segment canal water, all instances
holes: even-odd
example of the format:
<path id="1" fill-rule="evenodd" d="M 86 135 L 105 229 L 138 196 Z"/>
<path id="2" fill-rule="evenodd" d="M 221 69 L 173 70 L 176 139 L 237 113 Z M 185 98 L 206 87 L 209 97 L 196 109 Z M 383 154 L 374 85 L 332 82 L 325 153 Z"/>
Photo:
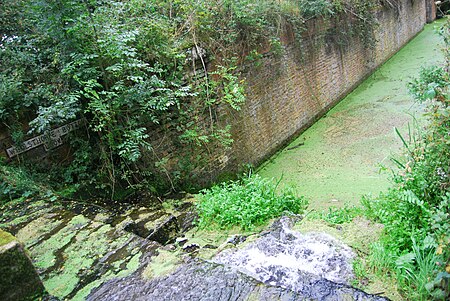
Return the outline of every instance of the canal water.
<path id="1" fill-rule="evenodd" d="M 408 93 L 407 83 L 419 74 L 420 68 L 444 61 L 440 50 L 441 37 L 435 32 L 437 27 L 444 24 L 440 21 L 425 26 L 424 30 L 322 118 L 262 166 L 258 172 L 261 176 L 278 179 L 282 177 L 282 185 L 294 187 L 299 194 L 307 197 L 311 201 L 310 205 L 311 209 L 323 209 L 358 204 L 362 194 L 376 194 L 388 188 L 391 164 L 390 157 L 399 155 L 402 143 L 395 131 L 396 127 L 403 135 L 408 136 L 408 126 L 414 128 L 414 119 L 420 119 L 424 109 L 422 105 L 416 103 Z"/>

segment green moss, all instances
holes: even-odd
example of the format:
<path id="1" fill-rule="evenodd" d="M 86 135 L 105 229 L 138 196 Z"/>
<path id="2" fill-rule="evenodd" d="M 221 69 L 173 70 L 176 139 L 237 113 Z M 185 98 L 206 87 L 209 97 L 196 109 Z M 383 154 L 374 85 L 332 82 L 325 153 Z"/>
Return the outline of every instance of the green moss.
<path id="1" fill-rule="evenodd" d="M 234 245 L 227 243 L 232 237 L 239 236 L 245 236 L 246 238 L 245 242 L 239 244 L 239 247 L 242 247 L 258 238 L 258 234 L 265 229 L 268 225 L 261 225 L 256 227 L 251 231 L 243 231 L 240 227 L 236 226 L 226 230 L 214 231 L 211 230 L 194 228 L 185 233 L 185 237 L 187 240 L 186 244 L 197 244 L 200 248 L 197 252 L 196 257 L 209 260 L 221 251 L 227 248 L 234 247 Z M 274 218 L 267 223 L 272 224 Z M 206 246 L 210 246 L 211 248 L 205 247 Z"/>
<path id="2" fill-rule="evenodd" d="M 109 233 L 112 229 L 110 225 L 106 225 L 99 223 L 93 223 L 89 226 L 79 231 L 73 238 L 73 243 L 69 244 L 62 254 L 65 260 L 58 270 L 53 273 L 51 277 L 43 282 L 50 293 L 58 297 L 63 298 L 72 292 L 80 280 L 79 276 L 91 269 L 96 259 L 102 257 L 110 250 L 125 242 L 127 236 L 117 238 L 115 241 L 110 240 Z"/>
<path id="3" fill-rule="evenodd" d="M 14 230 L 20 229 L 25 226 L 26 228 L 31 222 L 34 226 L 38 223 L 35 221 L 46 215 L 52 210 L 49 208 L 45 208 L 35 212 L 18 217 L 11 220 L 6 223 L 0 224 L 0 228 L 11 229 L 16 229 Z M 34 235 L 33 239 L 34 241 L 23 240 L 22 238 L 18 237 L 18 239 L 26 244 L 27 246 L 32 244 L 40 238 Z M 32 231 L 42 228 L 40 225 L 36 228 L 38 229 L 33 229 Z M 53 219 L 51 219 L 51 222 L 58 222 Z M 45 233 L 39 233 L 42 234 L 47 234 Z M 50 229 L 47 230 L 51 231 Z M 15 235 L 18 236 L 19 234 Z"/>
<path id="4" fill-rule="evenodd" d="M 156 257 L 152 258 L 152 260 L 148 265 L 143 272 L 143 277 L 148 279 L 156 277 L 161 277 L 169 274 L 175 270 L 181 263 L 180 252 L 179 250 L 175 251 L 158 250 L 159 254 Z"/>
<path id="5" fill-rule="evenodd" d="M 27 216 L 23 216 L 15 218 L 7 223 L 1 223 L 0 226 L 2 228 L 13 227 L 24 223 L 30 220 L 31 217 L 28 214 Z"/>
<path id="6" fill-rule="evenodd" d="M 77 233 L 77 231 L 88 224 L 90 222 L 85 217 L 81 215 L 77 215 L 71 219 L 65 227 L 39 245 L 37 248 L 30 248 L 31 254 L 35 262 L 36 267 L 43 269 L 47 269 L 51 267 L 56 264 L 56 252 L 65 248 L 66 246 L 72 239 Z M 39 224 L 35 224 L 36 227 L 39 227 Z"/>
<path id="7" fill-rule="evenodd" d="M 85 301 L 87 296 L 89 295 L 92 290 L 93 289 L 99 286 L 105 281 L 107 281 L 107 279 L 111 279 L 113 276 L 113 274 L 109 273 L 107 275 L 103 275 L 105 276 L 100 280 L 97 280 L 90 283 L 76 293 L 76 295 L 70 300 L 75 301 Z"/>
<path id="8" fill-rule="evenodd" d="M 161 224 L 171 216 L 167 214 L 168 215 L 164 215 L 155 220 L 151 220 L 144 224 L 145 229 L 153 229 L 157 228 L 157 226 Z"/>
<path id="9" fill-rule="evenodd" d="M 0 246 L 6 245 L 7 244 L 15 240 L 15 237 L 9 233 L 4 231 L 0 229 Z"/>
<path id="10" fill-rule="evenodd" d="M 401 143 L 394 131 L 394 126 L 405 132 L 407 123 L 411 121 L 410 113 L 422 112 L 422 107 L 414 103 L 406 88 L 406 83 L 419 72 L 421 65 L 433 63 L 443 59 L 439 49 L 439 37 L 433 33 L 433 25 L 427 25 L 424 31 L 407 45 L 369 78 L 331 110 L 327 115 L 312 126 L 286 148 L 267 162 L 259 171 L 260 175 L 270 178 L 283 178 L 282 184 L 295 187 L 299 193 L 311 200 L 310 207 L 317 209 L 343 205 L 348 202 L 357 204 L 363 194 L 380 192 L 387 189 L 389 185 L 387 173 L 379 174 L 379 164 L 389 165 L 389 156 L 400 151 Z M 305 144 L 294 149 L 288 149 L 301 143 Z"/>
<path id="11" fill-rule="evenodd" d="M 3 245 L 0 255 L 0 298 L 3 297 L 2 300 L 28 300 L 36 300 L 44 293 L 44 289 L 40 280 L 34 268 L 21 245 L 16 242 L 8 246 Z M 14 237 L 8 233 L 4 232 L 0 230 L 0 236 L 4 243 L 9 242 L 16 241 Z"/>
<path id="12" fill-rule="evenodd" d="M 75 274 L 68 272 L 67 273 L 57 274 L 44 281 L 44 284 L 48 292 L 52 295 L 56 297 L 63 298 L 72 292 L 78 283 L 80 279 Z"/>
<path id="13" fill-rule="evenodd" d="M 322 232 L 327 233 L 340 240 L 354 249 L 358 252 L 367 253 L 369 252 L 369 245 L 373 242 L 378 240 L 383 229 L 382 225 L 374 223 L 362 217 L 357 217 L 351 222 L 338 225 L 331 225 L 322 220 L 316 219 L 305 219 L 298 223 L 292 228 L 295 230 L 303 233 L 316 232 Z"/>
<path id="14" fill-rule="evenodd" d="M 35 219 L 24 227 L 19 230 L 16 235 L 19 240 L 24 243 L 27 247 L 33 245 L 40 240 L 43 236 L 48 234 L 63 223 L 63 221 L 58 219 L 43 216 Z"/>
<path id="15" fill-rule="evenodd" d="M 85 300 L 90 291 L 104 282 L 115 277 L 123 277 L 127 276 L 139 268 L 142 253 L 136 246 L 133 234 L 112 227 L 102 222 L 110 217 L 105 215 L 98 215 L 95 221 L 91 221 L 82 215 L 72 216 L 72 213 L 61 210 L 60 214 L 26 215 L 20 217 L 21 222 L 31 220 L 28 224 L 20 229 L 17 235 L 18 239 L 23 242 L 29 247 L 30 255 L 34 262 L 36 267 L 42 269 L 44 285 L 50 294 L 61 299 L 66 299 L 74 295 L 74 300 Z M 107 271 L 95 271 L 100 267 L 96 264 L 100 258 L 104 258 Z M 100 278 L 89 283 L 90 276 L 95 272 L 100 272 Z M 83 279 L 83 288 L 79 287 Z M 79 290 L 74 293 L 74 289 Z"/>
<path id="16" fill-rule="evenodd" d="M 127 264 L 125 269 L 120 270 L 120 272 L 116 274 L 110 271 L 109 271 L 102 276 L 101 279 L 96 280 L 88 284 L 84 287 L 78 291 L 77 291 L 75 296 L 70 300 L 75 301 L 82 301 L 86 300 L 86 298 L 94 288 L 99 287 L 103 283 L 113 278 L 119 278 L 128 276 L 139 268 L 140 264 L 140 258 L 142 254 L 140 251 L 131 258 Z M 118 267 L 126 260 L 121 260 L 116 262 L 115 262 L 114 266 Z"/>

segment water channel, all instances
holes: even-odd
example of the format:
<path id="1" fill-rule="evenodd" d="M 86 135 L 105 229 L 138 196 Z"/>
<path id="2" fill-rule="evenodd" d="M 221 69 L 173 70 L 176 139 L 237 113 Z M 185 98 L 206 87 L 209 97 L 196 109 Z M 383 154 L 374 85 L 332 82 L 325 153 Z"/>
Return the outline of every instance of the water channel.
<path id="1" fill-rule="evenodd" d="M 413 101 L 407 90 L 407 83 L 417 76 L 421 68 L 435 64 L 443 59 L 440 49 L 440 37 L 434 33 L 435 27 L 442 23 L 438 22 L 425 26 L 424 30 L 322 118 L 259 169 L 260 176 L 281 179 L 283 184 L 294 187 L 300 195 L 304 195 L 311 200 L 310 208 L 321 209 L 333 206 L 338 207 L 348 204 L 358 204 L 362 194 L 376 194 L 388 187 L 389 172 L 383 172 L 385 167 L 391 167 L 390 156 L 400 153 L 401 141 L 393 128 L 398 128 L 403 134 L 408 135 L 408 123 L 413 127 L 413 116 L 419 118 L 424 107 Z"/>

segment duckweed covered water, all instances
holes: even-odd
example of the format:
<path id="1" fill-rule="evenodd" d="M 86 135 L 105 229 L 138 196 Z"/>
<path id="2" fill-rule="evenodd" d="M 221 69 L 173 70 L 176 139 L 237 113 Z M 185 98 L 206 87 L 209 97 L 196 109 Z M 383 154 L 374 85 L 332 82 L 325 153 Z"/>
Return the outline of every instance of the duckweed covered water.
<path id="1" fill-rule="evenodd" d="M 425 27 L 422 32 L 330 111 L 326 115 L 260 168 L 259 174 L 265 177 L 274 178 L 283 177 L 282 184 L 292 186 L 301 194 L 311 200 L 310 208 L 321 209 L 333 206 L 339 207 L 346 203 L 357 204 L 363 194 L 376 194 L 388 188 L 389 172 L 380 172 L 382 166 L 391 167 L 390 157 L 400 152 L 401 142 L 394 129 L 399 128 L 402 133 L 408 134 L 408 123 L 413 124 L 413 116 L 419 117 L 423 112 L 423 106 L 414 102 L 408 93 L 406 85 L 413 78 L 417 76 L 422 66 L 429 66 L 443 60 L 440 50 L 440 37 L 433 31 L 443 23 L 439 21 Z"/>

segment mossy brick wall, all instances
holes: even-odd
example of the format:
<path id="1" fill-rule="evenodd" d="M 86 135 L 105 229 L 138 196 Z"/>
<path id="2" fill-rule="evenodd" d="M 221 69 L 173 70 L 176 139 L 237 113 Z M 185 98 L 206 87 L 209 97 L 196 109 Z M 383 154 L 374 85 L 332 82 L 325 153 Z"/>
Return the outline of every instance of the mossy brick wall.
<path id="1" fill-rule="evenodd" d="M 356 36 L 347 41 L 346 45 L 336 43 L 336 36 L 330 35 L 330 29 L 338 25 L 331 21 L 315 20 L 307 24 L 308 28 L 299 42 L 292 36 L 285 36 L 285 50 L 280 57 L 266 52 L 259 67 L 253 67 L 243 72 L 247 82 L 247 102 L 239 113 L 223 112 L 227 123 L 232 124 L 234 143 L 231 151 L 222 155 L 219 164 L 224 170 L 236 168 L 247 163 L 258 165 L 304 130 L 350 92 L 379 66 L 387 60 L 412 38 L 423 29 L 426 17 L 425 0 L 400 0 L 397 8 L 380 8 L 376 15 L 379 25 L 374 32 L 376 43 L 375 47 L 369 47 Z M 228 158 L 227 163 L 223 165 L 223 157 Z"/>

